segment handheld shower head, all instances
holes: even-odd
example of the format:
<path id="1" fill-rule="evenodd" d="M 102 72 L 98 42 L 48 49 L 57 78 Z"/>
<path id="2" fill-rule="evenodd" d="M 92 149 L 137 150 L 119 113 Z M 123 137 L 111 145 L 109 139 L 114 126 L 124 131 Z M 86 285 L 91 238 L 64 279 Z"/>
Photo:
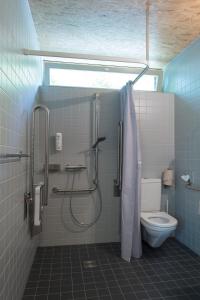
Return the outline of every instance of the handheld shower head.
<path id="1" fill-rule="evenodd" d="M 99 137 L 95 143 L 93 144 L 92 149 L 96 149 L 99 143 L 100 143 L 106 140 L 106 137 Z"/>

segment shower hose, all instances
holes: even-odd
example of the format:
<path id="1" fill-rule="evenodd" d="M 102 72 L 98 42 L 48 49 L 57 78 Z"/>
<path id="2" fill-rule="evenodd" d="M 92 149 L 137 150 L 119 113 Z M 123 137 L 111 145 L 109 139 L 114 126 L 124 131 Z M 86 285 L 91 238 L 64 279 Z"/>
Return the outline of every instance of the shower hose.
<path id="1" fill-rule="evenodd" d="M 72 191 L 69 196 L 69 208 L 72 219 L 75 224 L 80 227 L 85 227 L 83 228 L 87 229 L 93 226 L 99 219 L 101 215 L 102 211 L 102 198 L 100 190 L 98 188 L 98 184 L 97 186 L 97 192 L 99 196 L 99 210 L 97 214 L 94 218 L 90 223 L 86 223 L 79 221 L 77 217 L 75 215 L 73 209 L 73 203 L 72 205 L 73 199 L 73 193 Z M 73 191 L 74 187 L 75 180 L 76 174 L 74 173 L 72 178 L 72 182 L 71 189 Z M 94 197 L 91 191 L 91 196 L 94 200 Z"/>

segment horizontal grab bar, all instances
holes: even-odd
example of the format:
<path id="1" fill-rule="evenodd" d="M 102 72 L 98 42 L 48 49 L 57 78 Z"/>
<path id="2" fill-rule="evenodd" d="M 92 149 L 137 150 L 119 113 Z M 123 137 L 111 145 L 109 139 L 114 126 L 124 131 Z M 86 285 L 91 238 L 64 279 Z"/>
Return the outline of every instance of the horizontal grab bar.
<path id="1" fill-rule="evenodd" d="M 25 153 L 20 152 L 18 153 L 12 154 L 8 153 L 4 154 L 0 154 L 0 159 L 5 158 L 17 158 L 21 159 L 23 157 L 30 157 L 30 155 L 29 154 L 25 154 Z"/>
<path id="2" fill-rule="evenodd" d="M 71 193 L 69 194 L 74 193 L 90 193 L 96 190 L 97 188 L 96 184 L 95 186 L 87 189 L 73 190 L 66 190 L 58 189 L 57 187 L 53 187 L 52 190 L 53 193 L 58 194 L 67 194 Z"/>
<path id="3" fill-rule="evenodd" d="M 190 190 L 194 190 L 195 191 L 200 192 L 200 186 L 195 186 L 191 183 L 187 184 L 185 184 L 185 187 Z"/>
<path id="4" fill-rule="evenodd" d="M 65 167 L 64 167 L 66 171 L 79 171 L 87 169 L 87 167 L 82 165 L 65 165 Z"/>
<path id="5" fill-rule="evenodd" d="M 181 176 L 180 177 L 183 181 L 185 184 L 185 186 L 187 189 L 195 191 L 200 192 L 200 186 L 193 185 L 193 182 L 192 182 L 189 174 L 184 174 Z"/>
<path id="6" fill-rule="evenodd" d="M 30 157 L 30 155 L 25 153 L 20 152 L 18 153 L 10 153 L 0 154 L 0 164 L 8 163 L 13 162 L 17 162 L 21 160 L 21 158 L 26 158 Z"/>
<path id="7" fill-rule="evenodd" d="M 6 158 L 8 159 L 2 158 L 0 158 L 0 164 L 2 164 L 14 162 L 18 162 L 22 159 L 18 158 L 14 158 L 12 159 Z"/>

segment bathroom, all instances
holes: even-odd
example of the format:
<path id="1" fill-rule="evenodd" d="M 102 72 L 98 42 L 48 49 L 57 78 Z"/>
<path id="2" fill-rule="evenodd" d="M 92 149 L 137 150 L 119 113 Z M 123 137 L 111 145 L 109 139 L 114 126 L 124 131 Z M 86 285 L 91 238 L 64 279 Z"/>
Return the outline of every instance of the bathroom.
<path id="1" fill-rule="evenodd" d="M 198 0 L 168 1 L 122 1 L 8 0 L 0 0 L 0 231 L 0 300 L 115 299 L 146 299 L 169 300 L 200 299 L 200 152 L 200 75 L 199 61 L 200 41 L 200 26 L 199 22 L 200 4 Z"/>

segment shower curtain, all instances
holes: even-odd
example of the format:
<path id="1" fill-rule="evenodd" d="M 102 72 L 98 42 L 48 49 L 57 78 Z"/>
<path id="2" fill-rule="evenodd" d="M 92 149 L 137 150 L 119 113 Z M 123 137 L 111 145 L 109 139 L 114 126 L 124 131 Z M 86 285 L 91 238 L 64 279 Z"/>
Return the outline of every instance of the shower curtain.
<path id="1" fill-rule="evenodd" d="M 121 99 L 120 103 L 121 107 L 121 119 L 123 122 L 123 159 L 122 182 L 121 205 L 121 255 L 124 260 L 130 261 L 132 257 L 138 258 L 142 256 L 141 236 L 140 221 L 141 199 L 141 158 L 139 138 L 139 134 L 137 126 L 134 99 L 134 93 L 132 83 L 128 82 L 121 90 Z"/>

